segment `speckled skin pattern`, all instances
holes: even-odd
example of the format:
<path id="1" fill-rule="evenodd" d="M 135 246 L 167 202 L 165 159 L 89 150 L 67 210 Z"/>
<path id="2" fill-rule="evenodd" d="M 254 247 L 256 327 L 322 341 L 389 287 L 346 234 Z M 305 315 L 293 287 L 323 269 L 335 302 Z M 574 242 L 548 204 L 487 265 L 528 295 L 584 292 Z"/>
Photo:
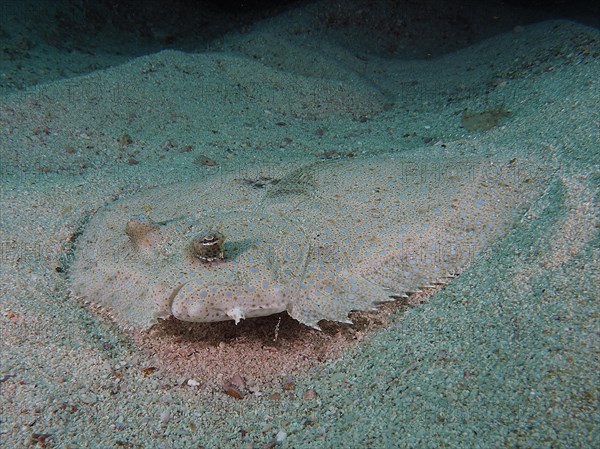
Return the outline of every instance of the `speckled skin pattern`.
<path id="1" fill-rule="evenodd" d="M 531 203 L 543 193 L 544 171 L 538 163 L 516 157 L 480 158 L 430 152 L 426 159 L 413 152 L 318 162 L 283 171 L 269 183 L 256 185 L 236 174 L 218 175 L 202 181 L 160 187 L 118 200 L 94 214 L 79 241 L 70 272 L 73 294 L 107 309 L 122 326 L 144 329 L 171 315 L 179 320 L 202 322 L 243 319 L 286 311 L 301 323 L 318 328 L 319 320 L 347 321 L 350 310 L 371 310 L 376 304 L 438 282 L 444 282 L 464 270 L 483 249 L 517 223 Z M 211 261 L 195 255 L 194 244 L 212 232 L 220 239 Z"/>

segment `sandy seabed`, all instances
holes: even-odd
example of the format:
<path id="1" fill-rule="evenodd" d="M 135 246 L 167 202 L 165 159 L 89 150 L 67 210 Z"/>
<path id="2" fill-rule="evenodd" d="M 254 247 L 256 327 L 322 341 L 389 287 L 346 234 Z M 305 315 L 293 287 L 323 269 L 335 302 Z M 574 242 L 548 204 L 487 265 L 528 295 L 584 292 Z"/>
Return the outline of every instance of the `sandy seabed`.
<path id="1" fill-rule="evenodd" d="M 313 47 L 283 31 L 290 15 L 260 24 L 248 34 L 223 40 L 220 51 L 192 54 L 169 50 L 137 58 L 123 65 L 6 94 L 0 107 L 1 196 L 0 335 L 0 446 L 5 447 L 123 447 L 205 448 L 287 447 L 302 448 L 417 447 L 598 447 L 598 406 L 599 190 L 600 32 L 571 21 L 549 21 L 523 27 L 429 60 L 400 60 L 371 56 L 364 58 L 330 40 Z M 359 316 L 354 327 L 326 323 L 322 334 L 282 317 L 206 326 L 168 322 L 145 334 L 127 331 L 69 294 L 68 263 L 88 217 L 102 206 L 129 193 L 180 180 L 220 179 L 219 172 L 240 172 L 240 177 L 322 158 L 413 149 L 442 145 L 483 149 L 507 148 L 526 157 L 529 148 L 543 149 L 556 167 L 547 189 L 514 229 L 449 285 L 373 316 Z M 243 378 L 243 400 L 222 392 L 223 383 L 237 375 Z M 268 55 L 262 60 L 248 56 L 254 52 Z"/>

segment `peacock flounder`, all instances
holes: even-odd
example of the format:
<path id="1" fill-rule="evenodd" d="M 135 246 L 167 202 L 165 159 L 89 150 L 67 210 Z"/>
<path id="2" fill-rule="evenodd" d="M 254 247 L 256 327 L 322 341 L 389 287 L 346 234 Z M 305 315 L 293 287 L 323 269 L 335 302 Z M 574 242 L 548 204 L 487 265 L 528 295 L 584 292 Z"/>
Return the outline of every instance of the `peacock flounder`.
<path id="1" fill-rule="evenodd" d="M 475 155 L 451 157 L 449 150 L 420 156 L 416 151 L 318 162 L 296 168 L 274 180 L 265 175 L 262 183 L 244 182 L 236 174 L 217 176 L 202 181 L 170 185 L 145 191 L 114 202 L 97 212 L 90 220 L 79 241 L 70 274 L 74 294 L 108 309 L 120 325 L 146 330 L 160 319 L 172 317 L 182 321 L 207 322 L 263 316 L 285 311 L 304 324 L 317 328 L 320 320 L 347 322 L 349 311 L 373 309 L 378 303 L 389 301 L 429 285 L 444 282 L 465 269 L 486 246 L 509 231 L 532 201 L 541 195 L 547 170 L 539 157 L 494 156 L 494 161 Z"/>

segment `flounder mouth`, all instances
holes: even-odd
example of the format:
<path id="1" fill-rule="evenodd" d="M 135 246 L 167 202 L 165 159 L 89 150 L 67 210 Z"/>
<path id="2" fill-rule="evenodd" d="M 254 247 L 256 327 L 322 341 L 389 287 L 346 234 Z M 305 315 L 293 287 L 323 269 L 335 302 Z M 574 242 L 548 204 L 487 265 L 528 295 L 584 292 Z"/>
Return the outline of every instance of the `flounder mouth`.
<path id="1" fill-rule="evenodd" d="M 200 283 L 189 281 L 173 289 L 168 300 L 168 306 L 160 318 L 172 317 L 180 321 L 193 322 L 213 322 L 233 320 L 236 324 L 245 319 L 270 315 L 282 312 L 287 310 L 287 304 L 278 285 L 273 285 L 265 290 L 254 287 L 234 287 L 226 288 L 222 287 L 216 288 L 204 287 Z"/>

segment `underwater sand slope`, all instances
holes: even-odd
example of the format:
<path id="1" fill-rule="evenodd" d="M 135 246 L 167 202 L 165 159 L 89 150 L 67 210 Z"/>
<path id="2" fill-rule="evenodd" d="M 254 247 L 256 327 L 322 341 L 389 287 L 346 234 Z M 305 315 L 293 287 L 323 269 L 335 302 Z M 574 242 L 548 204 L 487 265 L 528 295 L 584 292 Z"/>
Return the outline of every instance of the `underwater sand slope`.
<path id="1" fill-rule="evenodd" d="M 187 56 L 170 52 L 135 61 L 130 65 L 77 80 L 57 83 L 2 99 L 0 149 L 10 168 L 2 179 L 0 358 L 1 442 L 11 448 L 54 443 L 58 446 L 227 447 L 269 446 L 279 435 L 289 447 L 500 447 L 598 447 L 597 379 L 599 255 L 598 84 L 597 31 L 567 21 L 526 26 L 525 34 L 498 37 L 438 61 L 427 61 L 419 75 L 453 89 L 470 80 L 480 88 L 480 96 L 471 93 L 448 105 L 447 96 L 428 91 L 410 91 L 420 102 L 413 108 L 397 107 L 364 122 L 335 116 L 317 136 L 322 121 L 281 121 L 228 90 L 218 99 L 238 113 L 230 129 L 224 116 L 218 116 L 219 129 L 191 125 L 183 114 L 182 77 L 170 78 L 176 64 Z M 530 148 L 551 154 L 556 168 L 541 195 L 506 236 L 487 248 L 480 258 L 427 304 L 407 312 L 396 324 L 367 338 L 336 360 L 312 360 L 317 366 L 305 373 L 292 369 L 289 347 L 302 354 L 302 340 L 272 341 L 272 334 L 237 351 L 245 336 L 234 336 L 208 349 L 212 359 L 195 358 L 191 343 L 177 340 L 167 347 L 176 361 L 215 362 L 177 377 L 159 368 L 125 334 L 70 297 L 63 261 L 88 216 L 101 207 L 127 203 L 126 196 L 176 182 L 206 182 L 206 168 L 191 165 L 192 155 L 178 152 L 196 134 L 200 152 L 212 151 L 223 167 L 231 154 L 240 167 L 262 151 L 244 141 L 273 142 L 268 159 L 291 157 L 273 143 L 292 135 L 293 157 L 310 160 L 333 146 L 361 153 L 380 148 L 403 150 L 413 138 L 425 156 L 434 148 L 475 148 L 486 160 L 525 161 Z M 248 376 L 249 393 L 243 401 L 234 399 L 212 388 L 234 374 L 217 372 L 219 361 L 227 354 L 255 365 L 281 366 L 289 371 L 267 386 Z M 507 68 L 492 96 L 484 94 L 486 77 L 467 78 L 473 71 L 444 72 L 447 60 L 470 61 L 474 67 L 492 67 L 501 49 L 519 44 L 522 57 Z M 462 109 L 485 110 L 506 98 L 513 115 L 489 131 L 468 132 L 460 127 Z M 131 105 L 123 106 L 125 96 L 102 96 L 104 88 L 143 75 L 154 77 Z M 69 93 L 81 86 L 95 90 L 98 102 L 79 102 Z M 588 42 L 589 54 L 561 51 L 573 42 Z M 177 150 L 164 150 L 160 143 L 177 136 Z M 245 126 L 245 111 L 255 111 L 256 126 Z M 244 58 L 225 58 L 243 74 Z M 127 132 L 134 142 L 122 147 L 116 139 Z M 171 97 L 178 107 L 153 100 Z M 74 155 L 64 150 L 67 145 L 75 147 Z M 424 145 L 423 136 L 437 138 Z M 198 73 L 210 72 L 199 64 Z"/>

